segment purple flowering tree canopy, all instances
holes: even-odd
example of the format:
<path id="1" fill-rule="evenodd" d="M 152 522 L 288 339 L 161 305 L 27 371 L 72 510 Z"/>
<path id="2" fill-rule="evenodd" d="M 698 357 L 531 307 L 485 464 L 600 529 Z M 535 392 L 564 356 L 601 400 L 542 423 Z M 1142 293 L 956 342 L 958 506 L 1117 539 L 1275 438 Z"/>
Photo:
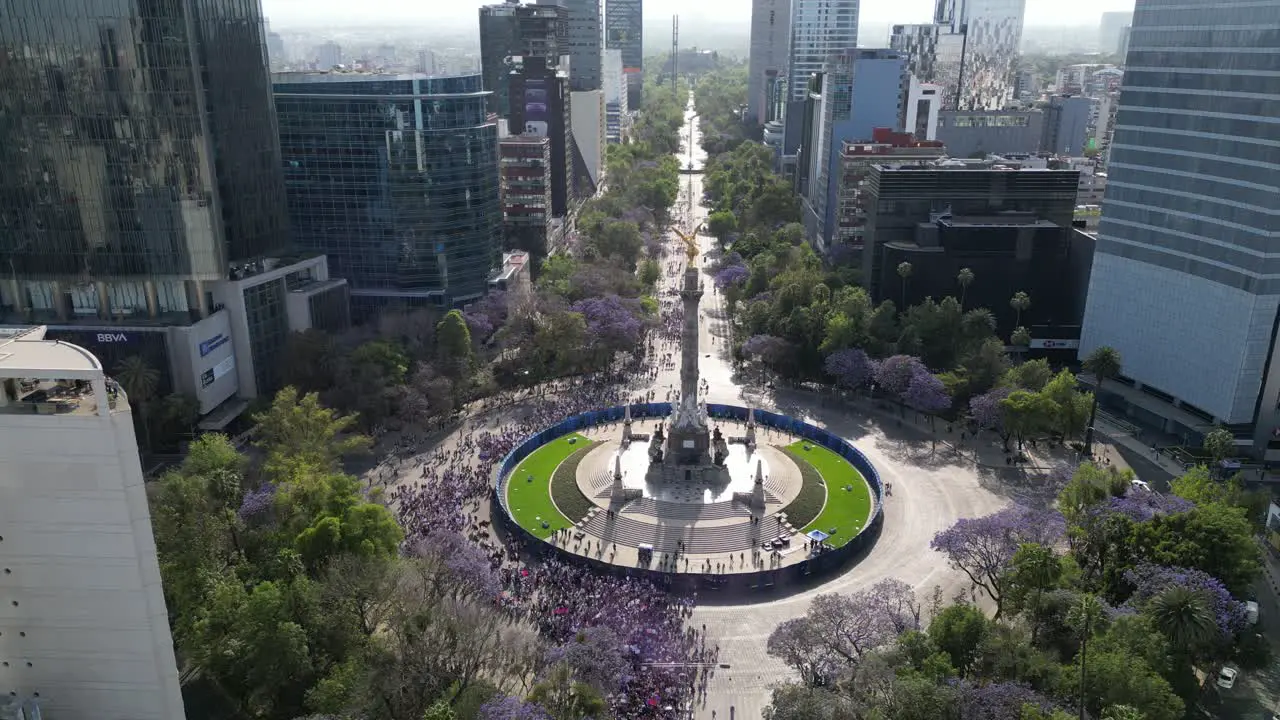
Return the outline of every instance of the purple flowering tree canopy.
<path id="1" fill-rule="evenodd" d="M 551 720 L 550 715 L 537 704 L 528 703 L 512 696 L 500 696 L 492 699 L 480 707 L 477 716 L 477 720 Z"/>
<path id="2" fill-rule="evenodd" d="M 1036 510 L 1022 506 L 1014 506 L 986 516 L 975 518 L 962 518 L 949 528 L 936 534 L 930 545 L 933 549 L 944 554 L 951 565 L 965 573 L 973 583 L 984 590 L 996 604 L 996 618 L 1000 618 L 1006 582 L 1006 572 L 1014 555 L 1022 543 L 1035 543 L 1052 546 L 1065 535 L 1065 521 L 1057 511 Z"/>
<path id="3" fill-rule="evenodd" d="M 876 370 L 875 381 L 880 388 L 895 396 L 900 397 L 906 392 L 912 380 L 919 374 L 927 374 L 927 369 L 918 357 L 906 355 L 895 355 L 885 359 L 879 363 Z"/>
<path id="4" fill-rule="evenodd" d="M 875 363 L 863 350 L 854 348 L 836 351 L 827 357 L 824 363 L 824 369 L 836 382 L 841 387 L 857 390 L 863 388 L 870 382 L 876 371 Z"/>
<path id="5" fill-rule="evenodd" d="M 238 515 L 241 520 L 247 520 L 261 516 L 268 512 L 274 503 L 277 486 L 270 482 L 263 482 L 258 488 L 246 492 L 243 497 L 241 506 L 238 511 Z"/>
<path id="6" fill-rule="evenodd" d="M 642 330 L 638 302 L 623 299 L 616 295 L 605 295 L 581 300 L 572 305 L 572 311 L 582 314 L 586 323 L 588 336 L 592 343 L 609 350 L 618 350 L 633 349 L 638 345 Z"/>
<path id="7" fill-rule="evenodd" d="M 1246 626 L 1246 612 L 1244 604 L 1235 600 L 1222 581 L 1200 570 L 1143 563 L 1125 572 L 1124 579 L 1136 589 L 1125 605 L 1140 610 L 1155 597 L 1172 587 L 1187 587 L 1203 593 L 1214 615 L 1216 624 L 1223 639 L 1228 639 Z"/>
<path id="8" fill-rule="evenodd" d="M 851 594 L 821 594 L 815 597 L 806 615 L 783 622 L 771 633 L 767 645 L 768 653 L 778 657 L 797 670 L 809 684 L 833 679 L 858 664 L 867 653 L 886 645 L 904 631 L 920 629 L 921 606 L 912 587 L 895 579 L 887 579 L 866 590 Z"/>
<path id="9" fill-rule="evenodd" d="M 576 680 L 593 686 L 603 694 L 608 695 L 616 692 L 620 689 L 629 666 L 624 650 L 624 645 L 616 632 L 606 626 L 594 626 L 582 630 L 567 642 L 550 650 L 547 654 L 547 665 L 551 666 L 563 662 L 570 667 Z"/>
<path id="10" fill-rule="evenodd" d="M 1135 522 L 1145 522 L 1158 515 L 1172 514 L 1189 511 L 1195 507 L 1194 503 L 1174 495 L 1159 494 L 1136 486 L 1131 486 L 1122 497 L 1110 497 L 1107 502 L 1101 506 L 1103 513 L 1118 513 L 1126 516 Z"/>
<path id="11" fill-rule="evenodd" d="M 1008 435 L 1004 422 L 1004 415 L 1001 403 L 1010 393 L 1010 389 L 1006 387 L 999 387 L 982 394 L 970 398 L 968 418 L 981 429 L 990 430 L 995 432 L 1003 437 Z"/>
<path id="12" fill-rule="evenodd" d="M 784 339 L 776 336 L 763 334 L 752 336 L 745 341 L 742 347 L 742 351 L 745 356 L 757 358 L 769 365 L 776 365 L 783 361 L 791 350 L 791 345 Z"/>
<path id="13" fill-rule="evenodd" d="M 936 414 L 949 408 L 951 404 L 951 398 L 941 380 L 931 373 L 926 371 L 917 374 L 912 378 L 902 396 L 905 403 L 917 411 L 928 414 Z"/>
<path id="14" fill-rule="evenodd" d="M 1015 682 L 1000 682 L 980 684 L 965 680 L 957 682 L 958 693 L 959 716 L 960 720 L 1019 720 L 1024 717 L 1022 711 L 1024 706 L 1029 705 L 1042 712 L 1048 713 L 1057 708 L 1049 699 L 1024 684 Z"/>
<path id="15" fill-rule="evenodd" d="M 743 265 L 728 265 L 716 273 L 714 280 L 717 287 L 721 289 L 744 282 L 750 276 L 750 271 Z"/>

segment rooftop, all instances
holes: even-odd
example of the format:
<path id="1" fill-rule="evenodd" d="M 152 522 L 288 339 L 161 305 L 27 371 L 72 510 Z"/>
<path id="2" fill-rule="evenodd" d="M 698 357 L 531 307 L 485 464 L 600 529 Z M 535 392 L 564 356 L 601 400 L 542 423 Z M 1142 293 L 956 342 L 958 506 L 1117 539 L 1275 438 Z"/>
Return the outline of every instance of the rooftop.
<path id="1" fill-rule="evenodd" d="M 103 376 L 103 369 L 95 356 L 79 346 L 61 341 L 44 339 L 45 326 L 26 328 L 0 328 L 0 378 L 85 379 L 92 379 Z"/>

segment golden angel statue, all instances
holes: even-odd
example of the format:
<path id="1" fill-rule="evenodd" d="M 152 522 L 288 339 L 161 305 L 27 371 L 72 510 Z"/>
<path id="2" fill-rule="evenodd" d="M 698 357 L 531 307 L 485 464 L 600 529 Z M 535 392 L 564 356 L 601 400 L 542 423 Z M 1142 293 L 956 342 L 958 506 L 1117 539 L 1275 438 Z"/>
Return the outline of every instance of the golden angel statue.
<path id="1" fill-rule="evenodd" d="M 686 246 L 685 251 L 688 259 L 691 264 L 695 263 L 699 252 L 698 246 L 696 238 L 703 226 L 700 222 L 688 235 L 677 228 L 673 230 Z"/>

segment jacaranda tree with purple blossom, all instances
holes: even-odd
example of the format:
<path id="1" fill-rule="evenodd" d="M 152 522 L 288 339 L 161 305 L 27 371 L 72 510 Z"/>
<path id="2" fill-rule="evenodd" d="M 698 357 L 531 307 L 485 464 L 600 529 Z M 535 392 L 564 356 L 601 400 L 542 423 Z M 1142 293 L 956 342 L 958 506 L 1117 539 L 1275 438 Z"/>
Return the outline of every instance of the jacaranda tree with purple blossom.
<path id="1" fill-rule="evenodd" d="M 838 386 L 847 389 L 856 391 L 864 389 L 871 381 L 876 371 L 876 364 L 862 349 L 852 348 L 835 351 L 824 360 L 824 369 L 829 376 L 833 378 Z"/>
<path id="2" fill-rule="evenodd" d="M 1004 411 L 1001 403 L 1011 392 L 1010 388 L 1001 386 L 970 398 L 968 419 L 981 430 L 990 430 L 1000 436 L 1005 450 L 1009 450 L 1008 445 L 1011 435 L 1004 423 Z"/>
<path id="3" fill-rule="evenodd" d="M 588 341 L 597 353 L 609 353 L 626 350 L 633 350 L 638 346 L 643 328 L 638 301 L 620 298 L 616 295 L 607 295 L 600 297 L 587 298 L 572 304 L 572 311 L 582 314 L 585 321 Z"/>
<path id="4" fill-rule="evenodd" d="M 550 715 L 540 706 L 534 703 L 526 702 L 516 697 L 501 695 L 481 705 L 475 720 L 552 720 Z"/>
<path id="5" fill-rule="evenodd" d="M 1061 515 L 1054 511 L 1036 510 L 1022 506 L 1014 506 L 983 517 L 961 519 L 949 528 L 936 534 L 930 545 L 933 549 L 944 554 L 951 566 L 962 571 L 976 585 L 989 595 L 996 605 L 995 618 L 1002 614 L 1007 571 L 1015 554 L 1022 543 L 1035 543 L 1051 546 L 1063 538 L 1065 531 L 1065 523 Z"/>
<path id="6" fill-rule="evenodd" d="M 942 382 L 937 376 L 926 371 L 917 374 L 912 378 L 902 396 L 905 404 L 919 412 L 932 416 L 944 411 L 951 406 L 951 398 Z"/>
<path id="7" fill-rule="evenodd" d="M 1141 563 L 1124 574 L 1125 581 L 1134 588 L 1133 593 L 1126 602 L 1127 606 L 1144 611 L 1149 609 L 1153 600 L 1166 591 L 1175 588 L 1188 588 L 1202 594 L 1212 615 L 1218 636 L 1216 640 L 1225 642 L 1245 627 L 1246 613 L 1244 604 L 1234 599 L 1223 583 L 1216 578 L 1200 570 L 1158 565 L 1150 563 Z"/>
<path id="8" fill-rule="evenodd" d="M 887 579 L 866 590 L 851 594 L 822 594 L 815 597 L 806 615 L 780 624 L 770 635 L 767 644 L 769 654 L 780 658 L 798 672 L 810 684 L 825 682 L 847 673 L 869 653 L 888 644 L 902 632 L 920 629 L 921 606 L 911 587 L 895 579 Z"/>

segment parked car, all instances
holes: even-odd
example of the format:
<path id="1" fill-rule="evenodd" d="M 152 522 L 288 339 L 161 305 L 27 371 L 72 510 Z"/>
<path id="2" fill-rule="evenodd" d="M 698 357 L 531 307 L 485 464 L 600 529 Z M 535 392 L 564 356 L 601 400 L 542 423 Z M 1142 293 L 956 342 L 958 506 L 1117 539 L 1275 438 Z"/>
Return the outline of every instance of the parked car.
<path id="1" fill-rule="evenodd" d="M 1251 600 L 1245 602 L 1246 610 L 1246 618 L 1249 625 L 1253 625 L 1257 623 L 1259 614 L 1259 607 L 1256 601 Z"/>
<path id="2" fill-rule="evenodd" d="M 1238 674 L 1238 670 L 1228 666 L 1221 668 L 1215 682 L 1218 687 L 1224 689 L 1231 689 L 1233 686 Z"/>

